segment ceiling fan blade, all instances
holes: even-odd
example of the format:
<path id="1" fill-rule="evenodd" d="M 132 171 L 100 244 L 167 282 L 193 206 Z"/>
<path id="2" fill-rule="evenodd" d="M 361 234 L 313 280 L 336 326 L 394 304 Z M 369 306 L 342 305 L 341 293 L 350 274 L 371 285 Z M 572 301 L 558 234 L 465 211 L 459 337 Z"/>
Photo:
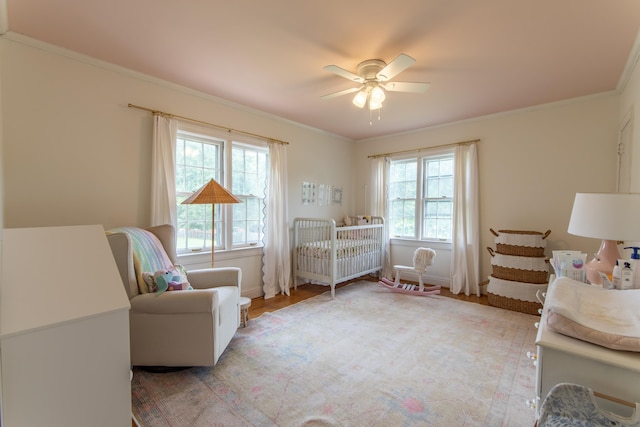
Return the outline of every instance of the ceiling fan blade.
<path id="1" fill-rule="evenodd" d="M 340 76 L 359 83 L 365 82 L 363 78 L 349 71 L 335 65 L 329 65 L 322 68 L 326 70 L 336 74 Z"/>
<path id="2" fill-rule="evenodd" d="M 352 93 L 358 91 L 362 88 L 362 86 L 360 87 L 352 88 L 333 93 L 322 96 L 320 97 L 323 99 L 327 99 L 344 95 Z"/>
<path id="3" fill-rule="evenodd" d="M 404 70 L 415 63 L 416 61 L 415 59 L 405 54 L 400 54 L 380 71 L 377 73 L 376 78 L 382 81 L 387 81 L 391 79 Z"/>
<path id="4" fill-rule="evenodd" d="M 401 92 L 405 92 L 424 93 L 430 87 L 430 83 L 424 82 L 390 82 L 382 84 L 382 85 L 385 90 L 390 91 Z"/>

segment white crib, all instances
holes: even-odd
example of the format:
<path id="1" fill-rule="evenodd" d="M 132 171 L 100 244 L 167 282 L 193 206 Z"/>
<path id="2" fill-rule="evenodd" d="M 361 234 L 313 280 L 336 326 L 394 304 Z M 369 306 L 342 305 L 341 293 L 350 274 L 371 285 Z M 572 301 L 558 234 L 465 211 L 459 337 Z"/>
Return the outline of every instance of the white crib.
<path id="1" fill-rule="evenodd" d="M 380 217 L 371 217 L 370 222 L 366 225 L 338 227 L 332 218 L 295 218 L 294 223 L 294 253 L 293 257 L 294 279 L 294 288 L 297 288 L 298 279 L 302 279 L 307 282 L 329 285 L 331 289 L 331 296 L 335 298 L 335 285 L 342 282 L 382 270 L 383 255 L 384 219 Z"/>

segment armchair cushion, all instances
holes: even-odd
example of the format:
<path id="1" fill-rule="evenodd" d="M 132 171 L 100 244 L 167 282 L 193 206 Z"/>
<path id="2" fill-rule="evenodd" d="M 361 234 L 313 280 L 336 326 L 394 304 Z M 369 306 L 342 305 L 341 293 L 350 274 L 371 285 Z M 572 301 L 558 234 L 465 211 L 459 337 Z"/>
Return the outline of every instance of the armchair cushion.
<path id="1" fill-rule="evenodd" d="M 140 314 L 177 314 L 200 313 L 210 313 L 213 307 L 219 307 L 220 290 L 213 292 L 206 290 L 194 290 L 189 292 L 179 292 L 167 293 L 159 295 L 149 294 L 140 295 L 131 300 L 131 309 Z M 228 292 L 231 290 L 226 288 L 223 292 Z"/>
<path id="2" fill-rule="evenodd" d="M 111 233 L 117 233 L 122 232 L 127 234 L 130 238 L 133 251 L 133 259 L 135 272 L 140 293 L 147 293 L 152 292 L 144 279 L 144 273 L 148 273 L 152 274 L 159 270 L 167 270 L 172 268 L 173 264 L 156 235 L 144 229 L 133 227 L 122 227 L 108 231 Z"/>
<path id="3" fill-rule="evenodd" d="M 216 267 L 215 269 L 211 268 L 198 269 L 190 270 L 188 273 L 188 278 L 191 285 L 194 289 L 198 289 L 215 288 L 223 286 L 235 286 L 240 287 L 241 279 L 241 270 L 235 267 Z"/>

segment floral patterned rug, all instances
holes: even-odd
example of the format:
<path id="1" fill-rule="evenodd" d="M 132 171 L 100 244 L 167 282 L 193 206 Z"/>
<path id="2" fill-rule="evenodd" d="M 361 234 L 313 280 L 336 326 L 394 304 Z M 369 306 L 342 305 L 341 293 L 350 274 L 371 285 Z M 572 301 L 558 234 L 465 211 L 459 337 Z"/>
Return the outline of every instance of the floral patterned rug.
<path id="1" fill-rule="evenodd" d="M 327 293 L 249 321 L 248 326 L 239 330 L 216 366 L 212 368 L 192 368 L 172 373 L 152 373 L 135 369 L 132 383 L 133 413 L 141 426 L 474 426 L 534 426 L 534 411 L 524 404 L 534 396 L 535 369 L 525 353 L 534 350 L 536 316 L 437 296 L 412 296 L 391 292 L 375 283 L 362 281 L 339 289 L 333 301 Z"/>

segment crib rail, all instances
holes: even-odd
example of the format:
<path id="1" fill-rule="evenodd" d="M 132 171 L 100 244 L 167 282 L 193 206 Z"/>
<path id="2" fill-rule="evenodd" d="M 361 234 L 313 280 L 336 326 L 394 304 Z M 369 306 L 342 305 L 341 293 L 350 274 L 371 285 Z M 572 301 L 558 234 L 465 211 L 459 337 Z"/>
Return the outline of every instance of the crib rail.
<path id="1" fill-rule="evenodd" d="M 335 220 L 328 218 L 295 218 L 294 223 L 294 287 L 297 287 L 297 280 L 301 279 L 312 282 L 331 286 L 332 298 L 335 293 L 335 285 L 344 281 L 359 277 L 363 275 L 376 272 L 382 269 L 382 256 L 384 232 L 384 219 L 380 217 L 372 217 L 369 225 L 342 227 L 337 227 Z"/>
<path id="2" fill-rule="evenodd" d="M 312 242 L 319 241 L 331 240 L 335 234 L 336 224 L 335 220 L 328 218 L 296 218 L 294 221 L 294 234 L 296 245 Z"/>

